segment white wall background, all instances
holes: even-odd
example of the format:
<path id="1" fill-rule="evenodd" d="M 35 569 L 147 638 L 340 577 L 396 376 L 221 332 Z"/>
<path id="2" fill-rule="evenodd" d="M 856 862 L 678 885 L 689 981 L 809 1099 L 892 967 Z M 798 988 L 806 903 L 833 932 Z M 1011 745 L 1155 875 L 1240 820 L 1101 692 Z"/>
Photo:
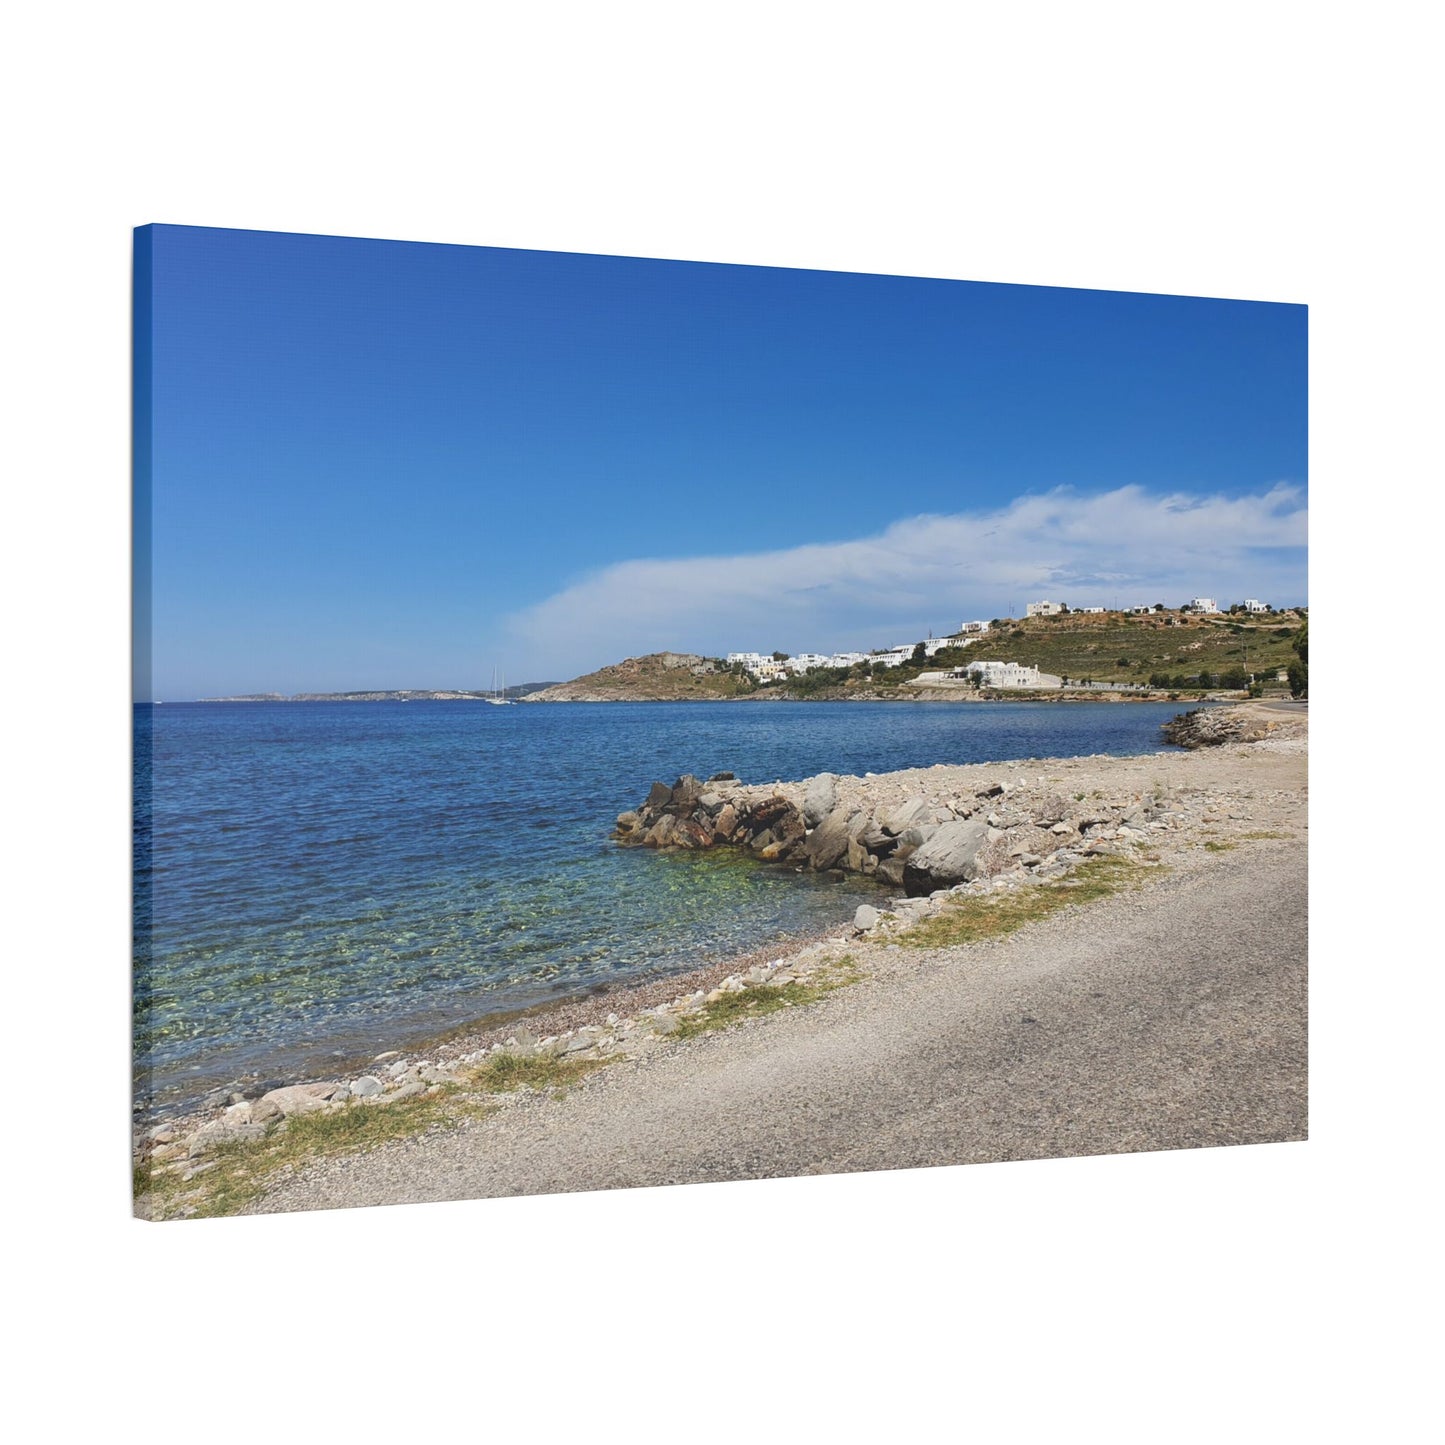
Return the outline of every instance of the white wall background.
<path id="1" fill-rule="evenodd" d="M 13 1325 L 28 1438 L 295 1440 L 577 1437 L 862 1439 L 944 1431 L 994 1440 L 1404 1438 L 1423 1399 L 1424 1334 L 1413 1327 L 1425 1246 L 1438 930 L 1406 936 L 1438 865 L 1411 833 L 1437 809 L 1418 692 L 1356 693 L 1362 653 L 1398 671 L 1408 656 L 1440 479 L 1433 451 L 1441 316 L 1431 137 L 1441 124 L 1422 6 L 1383 2 L 1367 12 L 1288 3 L 844 7 L 806 4 L 271 4 L 141 4 L 31 6 L 7 27 L 6 468 L 7 895 L 4 1084 Z M 1302 1145 L 151 1227 L 127 1217 L 128 782 L 128 228 L 150 220 L 1297 301 L 1312 305 L 1316 799 L 1312 1142 Z M 1367 594 L 1395 606 L 1384 628 L 1359 613 Z"/>

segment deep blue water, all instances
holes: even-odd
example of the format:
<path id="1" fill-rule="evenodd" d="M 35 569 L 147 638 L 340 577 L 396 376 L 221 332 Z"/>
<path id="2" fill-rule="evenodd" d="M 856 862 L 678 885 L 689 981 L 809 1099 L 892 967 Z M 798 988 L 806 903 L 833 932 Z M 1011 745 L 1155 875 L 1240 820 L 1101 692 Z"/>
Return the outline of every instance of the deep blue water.
<path id="1" fill-rule="evenodd" d="M 961 762 L 1162 750 L 1159 725 L 1179 710 L 1175 704 L 788 704 L 784 703 L 516 705 L 413 703 L 169 704 L 136 708 L 136 1054 L 140 1092 L 175 1101 L 245 1074 L 290 1075 L 325 1067 L 335 1054 L 371 1053 L 497 1011 L 651 973 L 684 970 L 764 941 L 838 923 L 871 888 L 761 867 L 731 855 L 620 850 L 607 839 L 617 813 L 638 803 L 653 780 L 730 770 L 749 782 Z"/>

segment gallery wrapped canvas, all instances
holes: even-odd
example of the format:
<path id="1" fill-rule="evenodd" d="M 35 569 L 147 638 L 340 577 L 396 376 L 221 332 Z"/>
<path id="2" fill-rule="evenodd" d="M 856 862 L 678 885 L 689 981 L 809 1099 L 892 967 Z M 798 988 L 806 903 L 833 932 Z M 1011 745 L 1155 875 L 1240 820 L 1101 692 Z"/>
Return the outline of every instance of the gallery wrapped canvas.
<path id="1" fill-rule="evenodd" d="M 1292 304 L 153 225 L 135 238 L 134 1156 L 136 1213 L 154 1220 L 1297 1140 L 1306 1136 L 1306 311 Z"/>

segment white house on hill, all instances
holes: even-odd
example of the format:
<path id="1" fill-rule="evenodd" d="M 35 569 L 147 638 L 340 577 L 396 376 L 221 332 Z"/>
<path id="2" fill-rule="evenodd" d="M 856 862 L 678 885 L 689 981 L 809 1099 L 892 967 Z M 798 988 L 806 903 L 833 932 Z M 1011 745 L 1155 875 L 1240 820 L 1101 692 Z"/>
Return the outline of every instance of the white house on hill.
<path id="1" fill-rule="evenodd" d="M 981 685 L 994 688 L 1057 688 L 1062 686 L 1062 679 L 1054 675 L 1042 674 L 1038 668 L 1006 661 L 980 661 L 971 663 L 950 675 L 955 678 L 967 678 L 971 673 L 979 676 Z"/>

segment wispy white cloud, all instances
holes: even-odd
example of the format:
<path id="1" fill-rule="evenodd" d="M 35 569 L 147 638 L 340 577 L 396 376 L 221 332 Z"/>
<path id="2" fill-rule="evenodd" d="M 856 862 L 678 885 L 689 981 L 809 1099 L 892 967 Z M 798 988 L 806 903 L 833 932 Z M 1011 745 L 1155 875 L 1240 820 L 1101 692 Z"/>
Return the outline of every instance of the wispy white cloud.
<path id="1" fill-rule="evenodd" d="M 994 511 L 905 517 L 874 537 L 737 555 L 630 560 L 607 567 L 508 619 L 506 629 L 536 675 L 570 676 L 624 656 L 670 648 L 716 654 L 736 649 L 818 650 L 891 645 L 952 627 L 965 617 L 991 617 L 1045 595 L 1075 606 L 1168 602 L 1202 594 L 1227 602 L 1253 596 L 1278 603 L 1305 601 L 1307 512 L 1303 488 L 1283 483 L 1257 494 L 1237 497 L 1153 493 L 1136 485 L 1087 496 L 1068 488 L 1022 497 Z"/>

